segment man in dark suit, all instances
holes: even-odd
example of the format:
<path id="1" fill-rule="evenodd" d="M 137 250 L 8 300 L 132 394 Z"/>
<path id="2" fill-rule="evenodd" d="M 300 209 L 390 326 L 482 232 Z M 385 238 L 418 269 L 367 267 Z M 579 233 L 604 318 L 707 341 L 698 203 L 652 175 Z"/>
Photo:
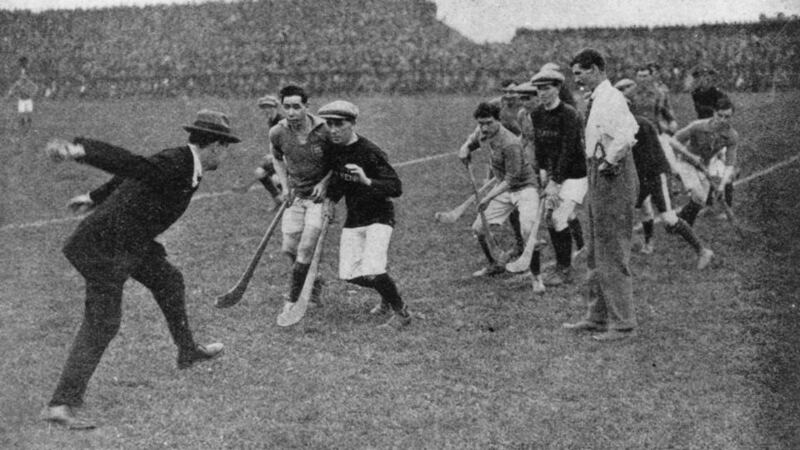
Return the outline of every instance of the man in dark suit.
<path id="1" fill-rule="evenodd" d="M 224 346 L 218 343 L 203 346 L 195 343 L 188 322 L 185 306 L 185 288 L 181 272 L 167 261 L 165 248 L 154 239 L 169 228 L 186 210 L 204 172 L 218 168 L 220 154 L 228 144 L 241 141 L 231 133 L 228 118 L 219 112 L 202 109 L 193 124 L 183 127 L 189 132 L 188 145 L 164 150 L 149 157 L 135 155 L 124 149 L 101 142 L 80 137 L 72 141 L 52 140 L 47 144 L 46 153 L 55 161 L 72 160 L 104 170 L 114 175 L 110 181 L 89 193 L 72 198 L 69 205 L 74 209 L 94 209 L 93 213 L 81 222 L 68 240 L 63 250 L 66 257 L 86 280 L 85 313 L 54 394 L 41 416 L 44 420 L 64 425 L 71 429 L 87 429 L 95 427 L 92 423 L 74 416 L 72 408 L 81 404 L 86 387 L 106 348 L 120 328 L 123 284 L 132 277 L 150 290 L 164 315 L 173 339 L 178 348 L 177 364 L 179 369 L 189 368 L 195 363 L 213 358 L 222 352 Z"/>

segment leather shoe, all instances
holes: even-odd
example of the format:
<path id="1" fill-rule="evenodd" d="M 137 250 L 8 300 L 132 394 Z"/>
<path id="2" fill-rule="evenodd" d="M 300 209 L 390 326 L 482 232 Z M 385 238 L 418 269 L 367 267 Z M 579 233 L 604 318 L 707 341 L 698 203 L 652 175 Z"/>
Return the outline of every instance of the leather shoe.
<path id="1" fill-rule="evenodd" d="M 69 405 L 59 405 L 55 406 L 46 406 L 42 412 L 41 416 L 42 420 L 58 424 L 66 427 L 71 430 L 87 430 L 95 428 L 95 424 L 87 420 L 76 417 Z"/>
<path id="2" fill-rule="evenodd" d="M 602 342 L 607 342 L 620 340 L 635 337 L 637 332 L 633 329 L 612 329 L 602 333 L 591 336 L 594 340 Z"/>
<path id="3" fill-rule="evenodd" d="M 178 365 L 178 369 L 187 369 L 196 363 L 212 359 L 220 355 L 223 351 L 224 346 L 220 343 L 214 343 L 206 345 L 197 345 L 194 349 L 187 351 L 181 351 L 179 354 L 177 363 Z"/>
<path id="4" fill-rule="evenodd" d="M 583 319 L 577 322 L 571 323 L 566 323 L 562 324 L 562 328 L 573 331 L 578 332 L 582 332 L 586 331 L 591 332 L 606 332 L 608 327 L 604 324 L 591 321 Z"/>

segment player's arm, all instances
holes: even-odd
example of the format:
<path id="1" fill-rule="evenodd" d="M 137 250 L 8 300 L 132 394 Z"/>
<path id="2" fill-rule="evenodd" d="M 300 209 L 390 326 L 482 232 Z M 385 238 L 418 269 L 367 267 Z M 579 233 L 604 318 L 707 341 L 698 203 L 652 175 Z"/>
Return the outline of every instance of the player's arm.
<path id="1" fill-rule="evenodd" d="M 277 125 L 271 129 L 269 134 L 271 145 L 271 151 L 273 158 L 273 166 L 281 186 L 283 198 L 287 201 L 291 200 L 290 195 L 290 191 L 286 166 L 284 159 L 284 154 L 279 141 L 279 125 Z"/>
<path id="2" fill-rule="evenodd" d="M 469 162 L 471 153 L 480 147 L 479 138 L 480 132 L 477 126 L 476 129 L 468 136 L 467 140 L 463 143 L 458 152 L 458 156 L 464 163 Z"/>
<path id="3" fill-rule="evenodd" d="M 353 173 L 358 175 L 362 182 L 364 184 L 370 188 L 372 194 L 378 197 L 398 197 L 402 195 L 402 184 L 400 179 L 393 167 L 389 164 L 385 155 L 380 151 L 374 151 L 366 162 L 368 166 L 364 168 L 357 166 Z"/>
<path id="4" fill-rule="evenodd" d="M 696 167 L 701 168 L 705 167 L 700 157 L 691 153 L 689 149 L 683 144 L 679 138 L 679 133 L 683 132 L 686 129 L 680 131 L 674 135 L 668 138 L 668 142 L 671 148 L 679 154 L 685 160 L 686 160 Z M 689 139 L 683 138 L 687 141 Z"/>

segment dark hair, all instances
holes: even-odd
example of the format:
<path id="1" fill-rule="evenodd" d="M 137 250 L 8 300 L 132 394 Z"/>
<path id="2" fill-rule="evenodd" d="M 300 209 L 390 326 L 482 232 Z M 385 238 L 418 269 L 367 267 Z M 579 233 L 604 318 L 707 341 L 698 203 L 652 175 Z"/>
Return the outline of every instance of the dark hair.
<path id="1" fill-rule="evenodd" d="M 486 118 L 493 118 L 499 121 L 500 115 L 500 106 L 496 104 L 484 102 L 480 102 L 476 108 L 473 115 L 475 119 Z"/>
<path id="2" fill-rule="evenodd" d="M 573 59 L 570 64 L 571 67 L 577 64 L 584 69 L 590 69 L 593 65 L 597 66 L 599 70 L 604 72 L 606 63 L 602 54 L 597 50 L 591 48 L 587 48 L 580 51 Z"/>
<path id="3" fill-rule="evenodd" d="M 192 130 L 189 134 L 188 141 L 190 143 L 196 145 L 201 148 L 205 148 L 209 145 L 222 140 L 220 138 L 218 135 L 196 130 Z"/>
<path id="4" fill-rule="evenodd" d="M 306 104 L 308 100 L 308 96 L 305 90 L 300 86 L 291 84 L 284 87 L 278 92 L 282 103 L 285 97 L 294 96 L 300 96 L 302 104 Z"/>
<path id="5" fill-rule="evenodd" d="M 730 109 L 735 112 L 735 108 L 732 102 L 728 96 L 724 95 L 718 99 L 714 106 L 714 111 L 718 111 Z"/>

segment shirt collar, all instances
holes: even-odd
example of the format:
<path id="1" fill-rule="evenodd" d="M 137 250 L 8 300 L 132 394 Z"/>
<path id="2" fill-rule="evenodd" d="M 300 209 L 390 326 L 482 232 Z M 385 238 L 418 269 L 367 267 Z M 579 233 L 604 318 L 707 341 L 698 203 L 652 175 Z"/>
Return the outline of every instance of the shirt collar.
<path id="1" fill-rule="evenodd" d="M 193 160 L 193 166 L 192 187 L 196 187 L 198 186 L 203 174 L 201 161 L 198 153 L 200 149 L 195 145 L 190 143 L 188 146 L 192 154 Z"/>

